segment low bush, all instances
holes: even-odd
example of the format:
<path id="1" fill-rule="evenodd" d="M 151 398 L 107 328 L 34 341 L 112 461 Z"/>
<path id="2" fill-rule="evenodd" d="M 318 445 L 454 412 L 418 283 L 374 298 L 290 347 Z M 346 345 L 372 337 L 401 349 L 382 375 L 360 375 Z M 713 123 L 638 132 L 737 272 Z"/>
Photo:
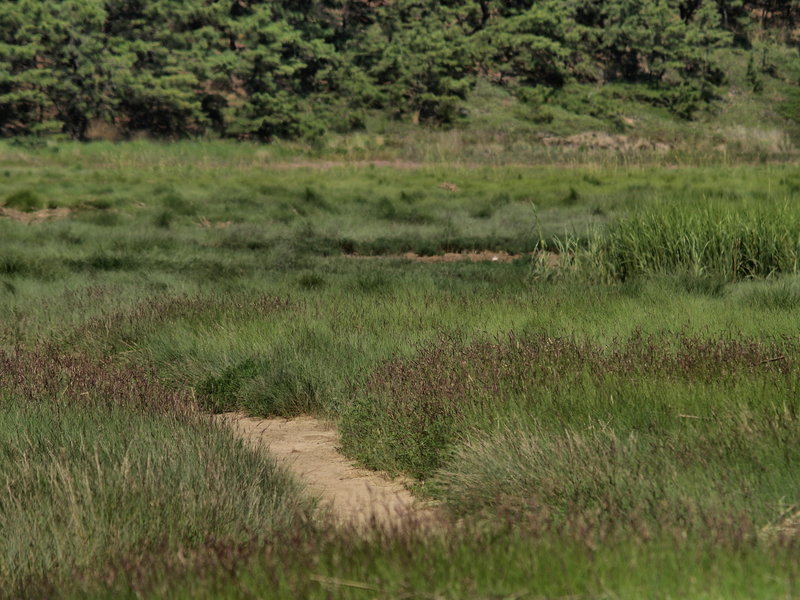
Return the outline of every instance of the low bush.
<path id="1" fill-rule="evenodd" d="M 9 208 L 20 210 L 26 212 L 31 212 L 42 208 L 44 203 L 40 197 L 34 192 L 30 190 L 22 190 L 13 193 L 6 197 L 4 205 Z"/>

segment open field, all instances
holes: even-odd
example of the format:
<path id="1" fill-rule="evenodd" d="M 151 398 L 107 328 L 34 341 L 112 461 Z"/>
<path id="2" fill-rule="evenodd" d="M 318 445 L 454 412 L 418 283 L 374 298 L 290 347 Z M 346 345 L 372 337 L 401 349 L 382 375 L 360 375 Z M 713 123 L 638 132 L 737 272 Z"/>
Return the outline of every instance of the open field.
<path id="1" fill-rule="evenodd" d="M 644 155 L 640 160 L 576 160 L 567 167 L 402 161 L 394 157 L 356 157 L 368 163 L 349 164 L 224 143 L 163 145 L 0 145 L 0 433 L 0 594 L 12 597 L 134 597 L 705 598 L 800 597 L 800 218 L 798 169 L 788 164 L 690 166 Z M 322 519 L 297 482 L 269 457 L 252 451 L 208 415 L 235 410 L 258 416 L 316 415 L 337 424 L 344 454 L 364 466 L 414 478 L 413 493 L 440 502 L 446 514 L 435 533 L 409 525 L 364 536 Z M 505 260 L 427 262 L 406 257 L 486 251 Z"/>

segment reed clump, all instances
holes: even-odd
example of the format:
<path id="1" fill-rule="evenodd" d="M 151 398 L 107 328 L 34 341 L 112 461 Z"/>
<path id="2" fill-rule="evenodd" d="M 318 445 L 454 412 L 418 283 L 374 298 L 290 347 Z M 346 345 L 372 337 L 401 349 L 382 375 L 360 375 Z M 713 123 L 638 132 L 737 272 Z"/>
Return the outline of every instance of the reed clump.
<path id="1" fill-rule="evenodd" d="M 748 207 L 740 210 L 714 205 L 701 208 L 678 205 L 662 205 L 620 219 L 610 226 L 603 236 L 596 241 L 593 251 L 598 270 L 611 280 L 624 280 L 638 275 L 682 271 L 698 275 L 717 274 L 731 281 L 797 272 L 800 255 L 800 214 L 786 206 L 771 205 L 760 207 Z"/>

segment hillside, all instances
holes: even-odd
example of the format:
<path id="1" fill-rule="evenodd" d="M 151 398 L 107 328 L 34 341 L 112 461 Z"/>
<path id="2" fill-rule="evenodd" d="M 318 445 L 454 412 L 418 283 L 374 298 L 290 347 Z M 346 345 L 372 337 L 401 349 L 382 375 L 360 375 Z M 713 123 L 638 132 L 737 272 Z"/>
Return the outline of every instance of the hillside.
<path id="1" fill-rule="evenodd" d="M 544 149 L 693 150 L 758 157 L 790 154 L 800 133 L 800 58 L 797 51 L 798 2 L 723 0 L 574 1 L 486 0 L 404 0 L 208 1 L 68 0 L 57 3 L 17 0 L 0 13 L 0 134 L 13 137 L 58 135 L 79 139 L 212 137 L 262 140 L 295 140 L 337 152 L 388 152 L 384 146 L 418 148 L 418 133 L 434 131 L 433 145 L 454 145 L 453 153 L 463 155 L 464 147 L 525 158 Z"/>

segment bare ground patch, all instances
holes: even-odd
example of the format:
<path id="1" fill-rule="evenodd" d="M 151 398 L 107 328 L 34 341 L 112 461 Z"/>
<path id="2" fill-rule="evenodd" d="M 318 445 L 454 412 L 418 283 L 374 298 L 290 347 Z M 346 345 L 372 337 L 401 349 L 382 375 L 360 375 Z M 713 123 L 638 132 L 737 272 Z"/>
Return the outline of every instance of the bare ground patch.
<path id="1" fill-rule="evenodd" d="M 431 166 L 429 163 L 397 159 L 389 160 L 377 160 L 300 160 L 284 162 L 272 162 L 265 165 L 269 168 L 279 170 L 286 170 L 303 168 L 325 170 L 346 167 L 358 168 L 373 167 L 389 168 L 403 170 L 411 170 L 422 169 Z"/>
<path id="2" fill-rule="evenodd" d="M 71 214 L 72 209 L 64 207 L 54 208 L 46 208 L 28 212 L 18 210 L 11 208 L 0 206 L 0 216 L 8 218 L 26 224 L 38 223 L 50 220 L 64 219 Z"/>
<path id="3" fill-rule="evenodd" d="M 305 483 L 309 492 L 321 499 L 318 514 L 322 519 L 329 515 L 340 525 L 351 526 L 361 529 L 376 526 L 391 529 L 399 528 L 410 522 L 417 524 L 436 521 L 437 514 L 435 506 L 416 499 L 407 489 L 408 480 L 390 478 L 386 474 L 359 468 L 339 453 L 339 437 L 335 428 L 316 418 L 307 416 L 290 419 L 278 418 L 256 418 L 237 413 L 227 413 L 214 417 L 218 422 L 231 427 L 236 434 L 254 449 L 268 451 Z"/>
<path id="4" fill-rule="evenodd" d="M 544 261 L 548 267 L 557 267 L 560 263 L 559 254 L 551 252 L 538 252 L 522 254 L 517 254 L 500 251 L 481 250 L 468 252 L 453 252 L 435 255 L 422 255 L 412 252 L 408 252 L 401 254 L 379 255 L 369 255 L 347 254 L 350 258 L 367 259 L 403 259 L 415 262 L 427 263 L 472 262 L 493 262 L 508 263 L 525 256 L 532 256 Z"/>

